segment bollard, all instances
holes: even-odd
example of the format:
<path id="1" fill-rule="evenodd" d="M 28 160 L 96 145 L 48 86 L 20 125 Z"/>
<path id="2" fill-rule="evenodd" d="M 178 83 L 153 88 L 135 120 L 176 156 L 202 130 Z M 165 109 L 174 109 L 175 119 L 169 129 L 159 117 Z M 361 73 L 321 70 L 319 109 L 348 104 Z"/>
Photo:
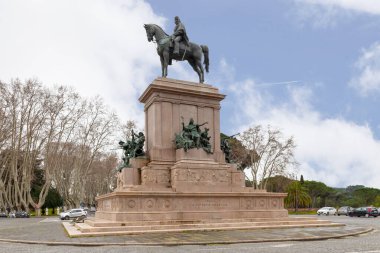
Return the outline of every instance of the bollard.
<path id="1" fill-rule="evenodd" d="M 46 216 L 50 215 L 48 213 L 48 208 L 46 208 L 45 211 Z"/>

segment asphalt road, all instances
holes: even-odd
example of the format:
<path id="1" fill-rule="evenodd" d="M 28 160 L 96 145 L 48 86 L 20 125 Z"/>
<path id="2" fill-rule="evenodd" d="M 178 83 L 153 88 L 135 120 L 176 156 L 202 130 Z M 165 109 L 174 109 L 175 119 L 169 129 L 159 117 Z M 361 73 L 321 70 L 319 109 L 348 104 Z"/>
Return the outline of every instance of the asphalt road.
<path id="1" fill-rule="evenodd" d="M 36 245 L 12 243 L 4 243 L 0 242 L 0 252 L 58 252 L 62 253 L 75 252 L 81 253 L 88 252 L 149 252 L 155 253 L 188 252 L 200 252 L 204 253 L 211 252 L 231 252 L 235 253 L 246 252 L 254 252 L 267 253 L 278 252 L 285 253 L 308 252 L 314 253 L 329 252 L 333 253 L 337 252 L 354 253 L 380 253 L 380 218 L 349 217 L 341 216 L 322 217 L 323 218 L 350 225 L 355 225 L 365 227 L 372 227 L 375 229 L 373 232 L 361 235 L 339 239 L 333 239 L 318 241 L 293 242 L 293 241 L 277 243 L 251 243 L 224 245 L 204 245 L 174 246 L 112 246 L 90 247 L 59 246 Z"/>

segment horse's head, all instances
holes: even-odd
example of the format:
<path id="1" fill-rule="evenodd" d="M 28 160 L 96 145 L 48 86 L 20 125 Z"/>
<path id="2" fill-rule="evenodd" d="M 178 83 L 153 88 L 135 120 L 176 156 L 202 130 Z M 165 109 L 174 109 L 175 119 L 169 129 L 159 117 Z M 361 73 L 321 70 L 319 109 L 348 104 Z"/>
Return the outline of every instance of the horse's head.
<path id="1" fill-rule="evenodd" d="M 154 38 L 155 31 L 153 27 L 153 25 L 149 24 L 144 24 L 144 27 L 146 31 L 148 41 L 150 42 L 153 41 L 153 36 Z"/>

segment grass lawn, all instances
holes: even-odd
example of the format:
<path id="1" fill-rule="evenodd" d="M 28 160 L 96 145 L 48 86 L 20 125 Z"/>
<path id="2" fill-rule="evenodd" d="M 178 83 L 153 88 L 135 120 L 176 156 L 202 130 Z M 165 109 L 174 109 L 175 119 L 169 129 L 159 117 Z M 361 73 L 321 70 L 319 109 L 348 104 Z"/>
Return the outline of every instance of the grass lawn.
<path id="1" fill-rule="evenodd" d="M 289 215 L 314 215 L 318 214 L 316 212 L 316 210 L 300 210 L 296 212 L 293 210 L 288 210 Z"/>

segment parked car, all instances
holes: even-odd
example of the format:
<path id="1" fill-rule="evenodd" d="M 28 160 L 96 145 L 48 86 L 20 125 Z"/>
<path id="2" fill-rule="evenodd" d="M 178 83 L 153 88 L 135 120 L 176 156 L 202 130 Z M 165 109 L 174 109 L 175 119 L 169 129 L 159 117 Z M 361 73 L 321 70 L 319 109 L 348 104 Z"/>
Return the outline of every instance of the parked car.
<path id="1" fill-rule="evenodd" d="M 29 218 L 30 216 L 30 214 L 24 211 L 17 211 L 15 214 L 15 218 Z"/>
<path id="2" fill-rule="evenodd" d="M 0 212 L 0 218 L 6 218 L 9 216 L 4 212 Z"/>
<path id="3" fill-rule="evenodd" d="M 337 212 L 338 217 L 339 216 L 341 215 L 345 215 L 347 216 L 349 212 L 352 208 L 353 207 L 347 206 L 342 206 L 344 207 L 340 207 Z"/>
<path id="4" fill-rule="evenodd" d="M 81 209 L 72 209 L 68 211 L 60 213 L 60 219 L 63 220 L 68 220 L 70 219 L 79 217 L 84 216 L 84 217 L 87 216 L 87 212 L 85 210 Z"/>
<path id="5" fill-rule="evenodd" d="M 9 213 L 9 218 L 16 218 L 15 213 L 14 211 L 13 211 Z"/>
<path id="6" fill-rule="evenodd" d="M 379 214 L 379 212 L 377 208 L 373 207 L 358 207 L 360 208 L 356 208 L 349 211 L 348 215 L 351 217 L 357 216 L 358 217 L 365 216 L 363 217 L 368 217 L 372 216 L 373 217 L 377 217 Z"/>
<path id="7" fill-rule="evenodd" d="M 337 210 L 335 208 L 331 207 L 324 207 L 320 209 L 317 212 L 318 215 L 336 215 Z"/>

